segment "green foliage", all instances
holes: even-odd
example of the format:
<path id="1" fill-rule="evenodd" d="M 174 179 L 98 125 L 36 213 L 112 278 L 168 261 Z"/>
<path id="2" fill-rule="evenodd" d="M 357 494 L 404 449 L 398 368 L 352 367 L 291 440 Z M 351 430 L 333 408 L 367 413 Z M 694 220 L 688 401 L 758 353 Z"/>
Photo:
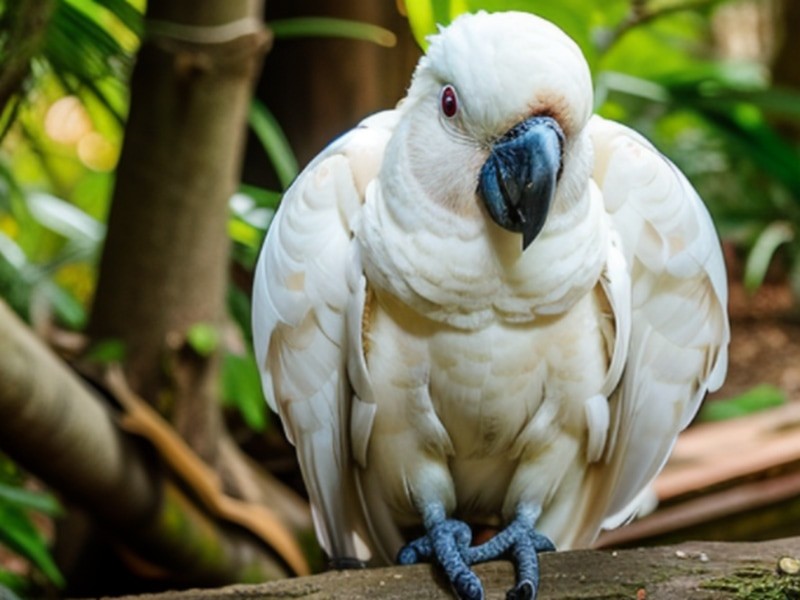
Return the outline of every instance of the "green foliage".
<path id="1" fill-rule="evenodd" d="M 249 116 L 249 122 L 271 161 L 282 187 L 286 189 L 297 175 L 299 171 L 297 160 L 282 129 L 273 115 L 260 101 L 254 99 L 251 104 Z"/>
<path id="2" fill-rule="evenodd" d="M 224 405 L 238 408 L 244 421 L 253 431 L 260 432 L 264 430 L 267 424 L 267 411 L 262 392 L 259 374 L 255 362 L 250 355 L 241 356 L 230 353 L 226 353 L 223 358 L 221 386 L 221 394 Z"/>
<path id="3" fill-rule="evenodd" d="M 0 455 L 0 530 L 0 544 L 5 546 L 30 562 L 53 584 L 60 587 L 64 584 L 63 578 L 50 555 L 47 543 L 31 518 L 32 513 L 39 513 L 50 516 L 58 516 L 63 512 L 59 504 L 49 493 L 31 491 L 24 488 L 24 478 L 17 468 L 6 458 Z M 30 592 L 28 579 L 0 568 L 0 593 L 5 587 L 21 594 Z"/>
<path id="4" fill-rule="evenodd" d="M 31 59 L 32 86 L 5 112 L 6 122 L 0 150 L 0 288 L 18 313 L 26 319 L 41 319 L 52 313 L 67 328 L 80 329 L 86 325 L 88 302 L 94 287 L 96 255 L 105 233 L 105 218 L 127 105 L 126 83 L 142 24 L 141 2 L 130 3 L 125 0 L 55 0 L 53 14 L 47 22 L 41 45 Z"/>
<path id="5" fill-rule="evenodd" d="M 104 339 L 93 343 L 83 357 L 90 362 L 102 364 L 122 363 L 126 357 L 126 349 L 124 344 L 121 340 L 115 339 Z"/>
<path id="6" fill-rule="evenodd" d="M 4 600 L 22 600 L 13 590 L 24 589 L 27 585 L 26 579 L 23 577 L 16 574 L 0 570 L 0 597 Z"/>
<path id="7" fill-rule="evenodd" d="M 459 14 L 483 10 L 490 12 L 514 10 L 534 13 L 557 24 L 578 43 L 591 65 L 595 61 L 598 54 L 594 37 L 616 22 L 622 19 L 630 3 L 626 0 L 563 0 L 559 2 L 548 2 L 544 0 L 406 0 L 406 8 L 411 29 L 417 41 L 423 49 L 427 47 L 427 37 L 437 31 L 437 25 L 447 25 Z"/>
<path id="8" fill-rule="evenodd" d="M 323 17 L 297 17 L 270 21 L 269 26 L 277 39 L 286 39 L 300 37 L 327 37 L 346 38 L 371 42 L 386 47 L 393 47 L 396 43 L 396 37 L 392 32 L 384 28 L 370 24 L 343 19 Z"/>
<path id="9" fill-rule="evenodd" d="M 127 110 L 127 101 L 125 87 L 132 61 L 133 52 L 138 46 L 138 36 L 142 30 L 141 2 L 137 2 L 138 7 L 125 0 L 59 0 L 56 5 L 56 9 L 46 35 L 42 56 L 67 92 L 78 95 L 91 94 L 122 124 Z"/>
<path id="10" fill-rule="evenodd" d="M 800 293 L 800 242 L 787 234 L 800 226 L 800 156 L 797 143 L 778 133 L 773 123 L 776 118 L 800 125 L 800 92 L 770 88 L 763 65 L 717 59 L 711 41 L 711 17 L 723 0 L 567 0 L 558 3 L 539 0 L 406 0 L 410 26 L 421 46 L 438 24 L 446 24 L 464 11 L 524 10 L 556 22 L 581 46 L 595 77 L 597 110 L 601 115 L 627 123 L 645 134 L 689 176 L 710 208 L 722 236 L 752 248 L 755 254 L 749 262 L 748 282 L 751 287 L 762 281 L 775 249 L 784 243 L 795 268 L 796 293 Z"/>
<path id="11" fill-rule="evenodd" d="M 698 421 L 704 422 L 719 421 L 742 417 L 785 404 L 787 400 L 785 391 L 770 384 L 761 384 L 734 398 L 709 401 L 704 403 L 698 415 Z"/>
<path id="12" fill-rule="evenodd" d="M 744 279 L 744 285 L 746 290 L 753 292 L 761 285 L 770 263 L 776 251 L 782 245 L 794 241 L 795 237 L 795 231 L 791 224 L 784 221 L 774 221 L 766 226 L 755 242 L 745 264 Z"/>
<path id="13" fill-rule="evenodd" d="M 190 327 L 187 333 L 187 342 L 192 349 L 200 356 L 207 357 L 213 354 L 219 346 L 220 340 L 220 335 L 218 330 L 214 325 L 207 323 L 196 323 Z"/>
<path id="14" fill-rule="evenodd" d="M 20 94 L 0 110 L 0 293 L 22 317 L 35 322 L 53 315 L 65 327 L 81 330 L 86 324 L 88 303 L 94 287 L 96 259 L 105 233 L 104 221 L 127 108 L 126 83 L 141 29 L 141 2 L 130 3 L 125 0 L 54 0 L 54 10 L 28 67 L 30 77 Z M 0 596 L 11 598 L 12 591 L 26 597 L 36 592 L 32 583 L 43 578 L 60 587 L 64 583 L 32 514 L 39 513 L 54 516 L 62 511 L 50 494 L 25 490 L 21 474 L 3 457 L 0 462 L 0 543 L 35 566 L 36 577 L 0 570 Z M 19 48 L 5 48 L 4 60 L 12 60 Z M 5 18 L 7 4 L 2 2 L 0 19 Z"/>

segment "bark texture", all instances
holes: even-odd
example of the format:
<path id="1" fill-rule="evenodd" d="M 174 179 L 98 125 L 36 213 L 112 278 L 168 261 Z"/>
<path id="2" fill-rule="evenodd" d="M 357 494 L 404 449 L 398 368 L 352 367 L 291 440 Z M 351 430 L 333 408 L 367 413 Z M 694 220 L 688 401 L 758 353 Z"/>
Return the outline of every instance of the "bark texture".
<path id="1" fill-rule="evenodd" d="M 187 0 L 165 0 L 148 3 L 146 33 L 131 81 L 131 108 L 119 164 L 107 236 L 89 331 L 94 339 L 113 338 L 123 342 L 127 351 L 126 372 L 133 389 L 160 408 L 202 457 L 214 464 L 221 425 L 217 399 L 217 362 L 214 355 L 204 358 L 184 351 L 187 330 L 196 323 L 219 325 L 223 317 L 227 279 L 229 242 L 227 234 L 228 201 L 237 186 L 250 93 L 269 37 L 261 25 L 262 0 L 220 0 L 198 3 Z"/>
<path id="2" fill-rule="evenodd" d="M 114 540 L 173 580 L 193 585 L 219 585 L 236 581 L 272 579 L 286 575 L 285 568 L 263 546 L 243 531 L 217 523 L 197 508 L 187 495 L 167 480 L 149 448 L 121 431 L 116 425 L 117 416 L 56 357 L 43 345 L 5 304 L 0 302 L 0 414 L 0 438 L 3 450 L 78 507 L 87 511 Z"/>
<path id="3" fill-rule="evenodd" d="M 797 558 L 800 551 L 800 537 L 759 543 L 736 543 L 688 542 L 673 546 L 615 551 L 575 551 L 546 554 L 541 557 L 542 584 L 538 600 L 734 600 L 781 600 L 800 597 L 800 577 L 779 572 L 778 562 L 787 557 Z M 447 599 L 453 597 L 446 583 L 430 565 L 356 571 L 332 572 L 310 577 L 286 580 L 252 586 L 241 585 L 214 590 L 197 590 L 131 597 L 119 600 L 275 600 L 281 598 L 349 600 L 373 598 L 394 599 Z M 505 598 L 505 592 L 513 585 L 513 568 L 509 562 L 492 562 L 474 568 L 484 583 L 487 598 Z"/>
<path id="4" fill-rule="evenodd" d="M 412 37 L 406 20 L 393 1 L 371 2 L 340 2 L 336 0 L 271 0 L 267 7 L 267 20 L 297 17 L 322 16 L 351 19 L 382 26 L 396 34 L 397 42 L 394 48 L 381 47 L 368 42 L 333 38 L 279 39 L 266 59 L 256 94 L 274 114 L 284 130 L 302 167 L 330 141 L 371 113 L 393 107 L 404 94 L 414 67 L 421 53 Z M 245 175 L 247 181 L 270 187 L 278 184 L 267 175 L 268 161 L 253 143 L 249 154 Z"/>
<path id="5" fill-rule="evenodd" d="M 797 35 L 800 24 L 800 4 L 795 0 L 784 0 L 782 4 L 782 13 L 780 21 L 777 25 L 775 35 L 779 39 L 778 50 L 773 66 L 773 80 L 776 85 L 800 89 L 800 70 L 798 66 L 797 57 L 800 50 L 800 40 Z"/>

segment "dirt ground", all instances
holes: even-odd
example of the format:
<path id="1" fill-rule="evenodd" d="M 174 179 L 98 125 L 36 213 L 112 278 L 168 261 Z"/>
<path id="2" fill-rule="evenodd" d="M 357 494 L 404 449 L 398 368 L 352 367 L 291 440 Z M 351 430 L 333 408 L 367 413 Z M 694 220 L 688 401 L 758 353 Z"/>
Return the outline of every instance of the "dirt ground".
<path id="1" fill-rule="evenodd" d="M 731 344 L 730 348 L 728 376 L 722 389 L 709 399 L 732 397 L 762 383 L 770 383 L 784 390 L 789 400 L 800 401 L 800 313 L 785 282 L 779 280 L 765 284 L 753 295 L 748 294 L 739 283 L 732 283 L 730 290 Z"/>

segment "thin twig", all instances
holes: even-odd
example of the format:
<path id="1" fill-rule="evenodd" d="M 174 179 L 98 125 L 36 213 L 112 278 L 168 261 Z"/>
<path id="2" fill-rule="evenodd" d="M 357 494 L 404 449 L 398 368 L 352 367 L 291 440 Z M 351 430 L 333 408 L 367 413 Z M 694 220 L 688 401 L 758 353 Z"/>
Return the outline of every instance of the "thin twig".
<path id="1" fill-rule="evenodd" d="M 721 0 L 689 0 L 670 5 L 654 10 L 647 8 L 647 0 L 632 0 L 629 15 L 617 25 L 599 45 L 602 52 L 606 52 L 617 43 L 630 31 L 637 27 L 667 15 L 679 12 L 703 9 Z"/>

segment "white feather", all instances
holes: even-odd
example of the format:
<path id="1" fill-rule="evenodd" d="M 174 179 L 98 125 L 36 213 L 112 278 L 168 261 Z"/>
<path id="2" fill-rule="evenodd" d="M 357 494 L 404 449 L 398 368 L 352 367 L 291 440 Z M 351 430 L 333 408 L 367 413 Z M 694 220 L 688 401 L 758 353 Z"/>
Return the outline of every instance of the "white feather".
<path id="1" fill-rule="evenodd" d="M 599 184 L 616 232 L 620 235 L 632 282 L 631 342 L 625 372 L 613 408 L 613 444 L 607 449 L 607 470 L 599 476 L 607 481 L 596 484 L 608 498 L 606 525 L 613 526 L 633 508 L 634 500 L 663 467 L 679 431 L 689 424 L 706 392 L 719 386 L 724 376 L 729 331 L 726 311 L 727 297 L 725 273 L 719 243 L 705 207 L 681 173 L 638 134 L 621 125 L 594 117 L 589 125 L 597 159 L 593 178 Z"/>
<path id="2" fill-rule="evenodd" d="M 290 187 L 272 224 L 256 269 L 253 297 L 253 332 L 265 394 L 296 446 L 322 547 L 332 556 L 390 561 L 403 541 L 402 527 L 419 524 L 419 507 L 433 501 L 478 522 L 509 518 L 522 502 L 542 508 L 539 527 L 562 547 L 590 544 L 602 526 L 621 524 L 636 508 L 667 457 L 679 431 L 689 423 L 706 391 L 718 387 L 725 376 L 728 337 L 726 279 L 719 243 L 705 207 L 683 175 L 642 137 L 619 124 L 590 116 L 592 97 L 588 68 L 576 45 L 554 26 L 530 14 L 481 14 L 461 18 L 432 39 L 429 55 L 420 62 L 407 97 L 396 110 L 372 116 L 321 153 Z M 533 113 L 555 114 L 565 134 L 562 169 L 551 210 L 542 232 L 523 254 L 519 235 L 502 230 L 489 219 L 474 190 L 489 147 L 510 128 Z M 439 112 L 439 91 L 444 83 L 457 87 L 461 112 L 447 120 Z"/>
<path id="3" fill-rule="evenodd" d="M 374 179 L 394 118 L 390 112 L 376 115 L 332 145 L 311 163 L 287 192 L 269 230 L 256 268 L 253 292 L 253 328 L 255 348 L 267 402 L 280 414 L 289 440 L 296 444 L 302 472 L 309 491 L 318 538 L 329 555 L 369 558 L 364 542 L 365 518 L 357 496 L 350 442 L 351 388 L 347 374 L 347 314 L 358 331 L 364 296 L 355 294 L 347 279 L 361 270 L 359 256 L 352 239 L 351 223 L 360 209 L 367 182 Z M 354 411 L 361 448 L 369 436 L 369 416 Z"/>

